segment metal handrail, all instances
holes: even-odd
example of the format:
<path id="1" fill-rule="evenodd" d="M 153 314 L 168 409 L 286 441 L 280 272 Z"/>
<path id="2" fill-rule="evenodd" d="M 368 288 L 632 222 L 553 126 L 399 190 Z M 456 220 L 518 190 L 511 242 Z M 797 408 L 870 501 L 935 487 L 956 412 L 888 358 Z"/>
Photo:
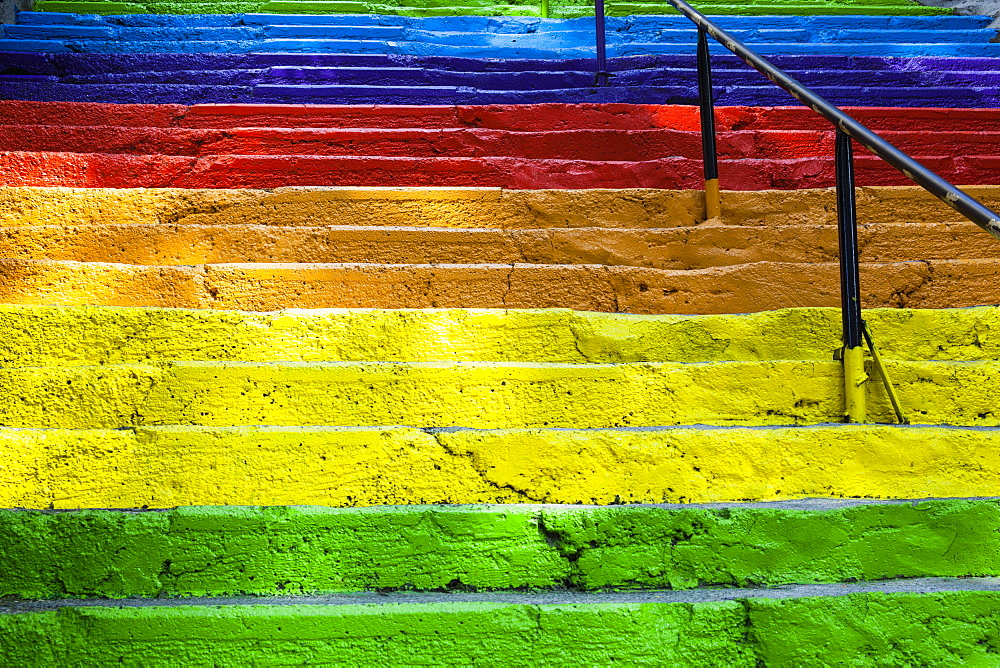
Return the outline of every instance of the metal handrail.
<path id="1" fill-rule="evenodd" d="M 1000 215 L 980 203 L 873 132 L 855 119 L 808 88 L 731 36 L 683 0 L 665 0 L 699 27 L 699 34 L 707 33 L 726 48 L 778 86 L 831 122 L 835 128 L 860 144 L 930 192 L 967 218 L 996 237 L 1000 239 Z"/>
<path id="2" fill-rule="evenodd" d="M 853 154 L 852 140 L 857 142 L 993 236 L 1000 238 L 1000 216 L 891 144 L 731 36 L 683 0 L 665 0 L 697 25 L 698 30 L 697 59 L 704 176 L 706 216 L 710 219 L 721 215 L 721 204 L 710 58 L 707 36 L 712 37 L 748 65 L 832 123 L 836 131 L 835 153 L 843 348 L 840 353 L 844 370 L 845 416 L 849 422 L 864 422 L 866 418 L 866 400 L 865 385 L 868 380 L 864 364 L 863 341 L 867 343 L 873 357 L 875 370 L 881 378 L 899 423 L 907 421 L 866 323 L 862 318 Z M 595 0 L 598 55 L 598 85 L 606 84 L 604 57 L 604 0 Z"/>

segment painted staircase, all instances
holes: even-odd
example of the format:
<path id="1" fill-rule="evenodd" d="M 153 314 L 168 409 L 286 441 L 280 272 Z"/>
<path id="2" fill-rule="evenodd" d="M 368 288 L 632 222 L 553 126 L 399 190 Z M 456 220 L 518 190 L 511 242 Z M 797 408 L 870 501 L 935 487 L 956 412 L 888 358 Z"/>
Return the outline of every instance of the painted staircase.
<path id="1" fill-rule="evenodd" d="M 718 109 L 724 192 L 722 217 L 704 220 L 696 108 L 662 104 L 691 102 L 694 64 L 675 17 L 634 16 L 612 21 L 615 76 L 607 89 L 593 87 L 587 22 L 466 16 L 408 20 L 394 15 L 535 13 L 535 6 L 393 7 L 327 2 L 125 4 L 40 2 L 36 8 L 94 14 L 24 13 L 0 43 L 0 386 L 0 653 L 4 665 L 608 665 L 996 665 L 1000 646 L 999 391 L 997 241 L 866 156 L 858 156 L 863 296 L 866 313 L 912 425 L 896 426 L 881 384 L 865 383 L 872 424 L 843 425 L 837 271 L 830 132 L 812 113 L 761 94 L 763 81 L 719 56 L 724 105 Z M 997 58 L 983 17 L 821 17 L 731 18 L 835 100 L 899 105 L 850 111 L 996 209 Z M 724 8 L 735 14 L 938 14 L 917 4 L 771 3 Z M 583 5 L 552 5 L 553 16 L 586 14 Z M 631 16 L 651 10 L 637 3 L 614 10 Z M 853 83 L 864 74 L 882 97 Z"/>

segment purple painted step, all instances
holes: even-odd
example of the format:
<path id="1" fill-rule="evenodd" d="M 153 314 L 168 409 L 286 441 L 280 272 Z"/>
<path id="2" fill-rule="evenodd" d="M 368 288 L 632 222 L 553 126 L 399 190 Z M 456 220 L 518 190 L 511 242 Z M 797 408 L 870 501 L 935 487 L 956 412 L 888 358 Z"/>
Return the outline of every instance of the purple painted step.
<path id="1" fill-rule="evenodd" d="M 67 54 L 1 53 L 0 58 L 0 98 L 42 100 L 179 103 L 188 104 L 224 102 L 403 104 L 470 104 L 615 102 L 692 104 L 695 100 L 694 58 L 687 56 L 661 56 L 612 59 L 609 63 L 613 76 L 607 89 L 593 87 L 594 60 L 514 61 L 437 57 L 315 54 Z M 837 104 L 860 106 L 895 106 L 1000 107 L 1000 59 L 781 56 L 772 60 Z M 714 58 L 717 102 L 732 105 L 795 105 L 795 100 L 732 57 Z"/>

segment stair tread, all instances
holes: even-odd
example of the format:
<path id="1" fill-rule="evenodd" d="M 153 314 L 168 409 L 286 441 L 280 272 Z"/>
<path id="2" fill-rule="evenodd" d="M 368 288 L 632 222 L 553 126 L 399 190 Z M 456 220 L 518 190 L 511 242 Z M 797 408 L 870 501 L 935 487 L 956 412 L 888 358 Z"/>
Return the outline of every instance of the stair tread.
<path id="1" fill-rule="evenodd" d="M 911 578 L 847 584 L 803 584 L 768 587 L 697 588 L 684 590 L 652 589 L 625 591 L 586 592 L 567 590 L 552 592 L 541 591 L 533 592 L 418 592 L 414 591 L 358 592 L 319 595 L 309 594 L 278 596 L 232 596 L 137 599 L 95 599 L 17 600 L 0 602 L 0 610 L 7 614 L 19 614 L 60 609 L 64 607 L 99 608 L 142 608 L 184 606 L 286 606 L 291 605 L 326 606 L 363 605 L 368 606 L 450 604 L 473 604 L 477 603 L 537 606 L 651 603 L 694 603 L 727 601 L 752 598 L 765 599 L 787 599 L 848 596 L 869 593 L 900 594 L 932 594 L 942 592 L 1000 592 L 1000 577 L 965 577 L 960 578 Z"/>

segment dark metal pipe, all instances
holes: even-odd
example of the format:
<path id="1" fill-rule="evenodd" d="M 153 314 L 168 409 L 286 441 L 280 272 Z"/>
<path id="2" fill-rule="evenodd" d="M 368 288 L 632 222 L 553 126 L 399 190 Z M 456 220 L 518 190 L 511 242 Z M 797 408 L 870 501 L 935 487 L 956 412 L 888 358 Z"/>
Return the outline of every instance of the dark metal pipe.
<path id="1" fill-rule="evenodd" d="M 907 155 L 838 108 L 819 96 L 731 36 L 683 0 L 665 0 L 746 63 L 797 99 L 831 122 L 838 130 L 843 132 L 989 233 L 1000 238 L 1000 214 L 989 209 Z"/>
<path id="2" fill-rule="evenodd" d="M 839 242 L 842 312 L 844 345 L 849 348 L 855 348 L 862 345 L 862 326 L 861 319 L 859 263 L 854 169 L 852 139 L 839 130 L 836 134 L 835 152 L 836 174 L 836 196 Z"/>
<path id="3" fill-rule="evenodd" d="M 835 145 L 836 199 L 838 226 L 843 350 L 845 413 L 849 422 L 866 422 L 866 386 L 867 377 L 864 370 L 863 337 L 863 324 L 861 312 L 861 300 L 854 169 L 852 140 L 847 134 L 837 130 Z"/>
<path id="4" fill-rule="evenodd" d="M 703 153 L 703 164 L 706 219 L 719 218 L 721 211 L 720 190 L 718 176 L 718 164 L 711 68 L 707 35 L 704 28 L 698 27 L 697 64 L 701 133 Z"/>
<path id="5" fill-rule="evenodd" d="M 609 74 L 607 70 L 606 55 L 605 12 L 605 5 L 604 0 L 595 0 L 596 55 L 597 65 L 597 70 L 595 82 L 597 86 L 606 86 L 608 83 Z"/>

